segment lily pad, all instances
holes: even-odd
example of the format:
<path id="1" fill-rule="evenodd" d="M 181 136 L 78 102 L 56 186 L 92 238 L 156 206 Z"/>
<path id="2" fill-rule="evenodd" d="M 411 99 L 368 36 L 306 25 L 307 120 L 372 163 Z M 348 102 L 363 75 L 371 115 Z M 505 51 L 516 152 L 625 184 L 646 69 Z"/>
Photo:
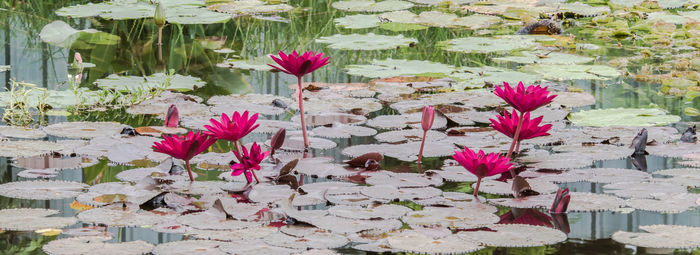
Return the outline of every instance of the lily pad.
<path id="1" fill-rule="evenodd" d="M 88 186 L 83 183 L 63 181 L 21 181 L 17 182 L 9 182 L 0 185 L 0 196 L 2 196 L 22 199 L 41 200 L 54 200 L 74 197 L 84 192 L 82 191 Z"/>
<path id="2" fill-rule="evenodd" d="M 524 35 L 509 35 L 511 36 L 489 37 L 472 37 L 452 39 L 447 41 L 441 42 L 445 49 L 449 51 L 461 52 L 482 53 L 504 52 L 522 49 L 532 48 L 538 45 L 537 41 L 537 37 L 535 37 Z"/>
<path id="3" fill-rule="evenodd" d="M 497 61 L 513 62 L 523 64 L 581 64 L 590 62 L 594 60 L 593 58 L 576 55 L 572 54 L 557 52 L 547 52 L 525 51 L 527 52 L 522 52 L 518 55 L 514 55 L 503 57 L 493 58 Z"/>
<path id="4" fill-rule="evenodd" d="M 610 126 L 661 126 L 671 124 L 680 121 L 680 117 L 675 115 L 669 115 L 664 110 L 653 108 L 646 109 L 634 108 L 612 108 L 610 109 L 604 109 L 586 110 L 569 114 L 568 118 L 573 124 L 583 126 L 603 127 Z"/>
<path id="5" fill-rule="evenodd" d="M 74 217 L 47 217 L 59 213 L 58 210 L 35 208 L 16 208 L 14 209 L 6 209 L 0 210 L 0 229 L 14 231 L 31 231 L 49 228 L 62 228 L 76 223 L 77 219 Z"/>
<path id="6" fill-rule="evenodd" d="M 195 77 L 176 74 L 170 77 L 163 73 L 157 73 L 146 77 L 134 76 L 121 76 L 113 74 L 103 79 L 99 79 L 95 81 L 95 84 L 102 89 L 113 89 L 125 92 L 134 92 L 140 89 L 143 90 L 148 91 L 154 88 L 160 88 L 181 91 L 188 91 L 203 87 L 206 83 L 200 79 Z"/>
<path id="7" fill-rule="evenodd" d="M 367 65 L 349 65 L 347 68 L 347 73 L 351 75 L 362 76 L 374 78 L 382 78 L 399 76 L 404 75 L 431 76 L 444 76 L 456 70 L 453 66 L 440 63 L 431 62 L 427 61 L 415 60 L 389 59 L 383 60 L 373 60 L 371 64 Z"/>
<path id="8" fill-rule="evenodd" d="M 349 29 L 359 29 L 370 28 L 379 26 L 380 22 L 378 16 L 373 14 L 356 14 L 354 15 L 349 15 L 342 17 L 334 19 L 335 25 L 343 27 Z"/>
<path id="9" fill-rule="evenodd" d="M 546 79 L 563 81 L 561 80 L 609 80 L 609 79 L 618 77 L 622 74 L 618 70 L 612 67 L 603 65 L 580 65 L 578 64 L 570 65 L 538 64 L 531 64 L 523 67 L 521 71 L 536 73 L 541 75 Z"/>
<path id="10" fill-rule="evenodd" d="M 645 225 L 638 228 L 646 232 L 632 232 L 618 231 L 612 235 L 612 239 L 618 242 L 639 247 L 656 248 L 686 249 L 700 247 L 700 227 L 673 225 Z"/>
<path id="11" fill-rule="evenodd" d="M 466 231 L 460 232 L 457 236 L 465 240 L 472 242 L 480 243 L 484 245 L 498 247 L 535 247 L 555 244 L 566 240 L 568 235 L 558 230 L 542 226 L 537 226 L 525 224 L 493 224 L 486 227 L 490 230 L 472 231 Z"/>
<path id="12" fill-rule="evenodd" d="M 323 37 L 316 39 L 316 42 L 321 43 L 329 44 L 329 47 L 333 49 L 356 50 L 372 50 L 395 49 L 399 47 L 406 47 L 419 42 L 413 38 L 407 38 L 400 34 L 395 36 L 379 35 L 372 33 L 366 34 L 349 34 L 345 35 L 341 34 L 336 34 L 331 36 Z"/>
<path id="13" fill-rule="evenodd" d="M 62 21 L 54 21 L 54 22 L 47 24 L 41 31 L 39 35 L 41 40 L 49 44 L 66 48 L 87 49 L 95 46 L 96 45 L 114 45 L 118 43 L 120 39 L 118 36 L 92 29 L 78 30 L 74 29 L 69 25 Z"/>
<path id="14" fill-rule="evenodd" d="M 76 255 L 92 253 L 96 251 L 100 251 L 100 254 L 113 255 L 136 254 L 145 254 L 150 252 L 154 247 L 154 245 L 141 240 L 127 242 L 111 243 L 104 242 L 112 238 L 111 237 L 91 236 L 82 236 L 80 237 L 73 237 L 53 240 L 42 247 L 43 251 L 50 255 Z"/>
<path id="15" fill-rule="evenodd" d="M 347 0 L 343 1 L 336 1 L 332 3 L 333 7 L 340 10 L 354 12 L 381 12 L 402 10 L 410 8 L 414 6 L 414 4 L 405 1 L 397 0 L 389 0 L 377 2 L 373 0 Z"/>
<path id="16" fill-rule="evenodd" d="M 480 250 L 485 247 L 476 242 L 468 241 L 459 238 L 455 235 L 450 235 L 438 238 L 433 238 L 416 231 L 411 230 L 407 230 L 400 233 L 394 234 L 388 237 L 388 244 L 394 249 L 414 253 L 437 254 L 460 254 L 472 252 Z"/>

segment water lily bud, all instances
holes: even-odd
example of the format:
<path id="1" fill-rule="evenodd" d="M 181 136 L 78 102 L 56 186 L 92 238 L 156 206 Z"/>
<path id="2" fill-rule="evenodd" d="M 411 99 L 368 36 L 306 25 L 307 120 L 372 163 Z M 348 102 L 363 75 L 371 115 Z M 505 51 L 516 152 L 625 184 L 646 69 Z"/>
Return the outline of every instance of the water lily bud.
<path id="1" fill-rule="evenodd" d="M 422 124 L 422 130 L 427 131 L 431 129 L 434 121 L 435 112 L 434 111 L 434 107 L 432 106 L 425 106 L 423 109 L 421 124 Z"/>
<path id="2" fill-rule="evenodd" d="M 154 16 L 154 20 L 156 24 L 156 25 L 161 26 L 165 25 L 166 21 L 166 14 L 165 7 L 159 2 L 157 3 L 156 4 L 156 8 Z"/>
<path id="3" fill-rule="evenodd" d="M 286 129 L 282 128 L 280 128 L 277 132 L 271 139 L 271 144 L 272 150 L 273 152 L 279 149 L 280 149 L 284 142 L 286 135 Z"/>
<path id="4" fill-rule="evenodd" d="M 76 63 L 78 64 L 82 64 L 83 62 L 81 55 L 79 52 L 75 52 L 74 56 L 75 60 Z"/>

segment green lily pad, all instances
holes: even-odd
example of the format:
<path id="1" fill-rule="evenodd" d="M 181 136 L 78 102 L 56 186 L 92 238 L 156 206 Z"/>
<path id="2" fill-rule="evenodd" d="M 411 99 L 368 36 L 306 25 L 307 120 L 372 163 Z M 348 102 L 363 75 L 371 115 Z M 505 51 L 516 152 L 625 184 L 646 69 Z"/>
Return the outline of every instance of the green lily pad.
<path id="1" fill-rule="evenodd" d="M 244 60 L 228 59 L 222 63 L 216 65 L 222 67 L 226 67 L 236 69 L 246 70 L 267 71 L 275 70 L 267 64 L 277 64 L 268 56 L 257 57 L 252 59 Z"/>
<path id="2" fill-rule="evenodd" d="M 149 90 L 152 88 L 161 87 L 165 86 L 167 77 L 167 75 L 161 73 L 157 73 L 147 77 L 135 76 L 121 76 L 114 74 L 111 75 L 106 78 L 96 80 L 95 83 L 98 87 L 105 89 L 113 89 L 125 92 L 132 92 L 138 90 L 139 88 Z M 190 76 L 184 76 L 177 74 L 175 74 L 170 81 L 170 85 L 166 89 L 181 91 L 188 91 L 202 87 L 207 83 L 198 78 Z"/>
<path id="3" fill-rule="evenodd" d="M 216 4 L 209 7 L 209 9 L 216 11 L 235 15 L 236 16 L 244 15 L 265 14 L 274 14 L 283 12 L 287 12 L 293 9 L 293 7 L 287 4 L 269 4 L 264 1 L 256 0 L 232 0 L 227 3 Z"/>
<path id="4" fill-rule="evenodd" d="M 695 10 L 697 11 L 678 12 L 679 15 L 692 19 L 697 20 L 695 21 L 700 21 L 700 10 Z"/>
<path id="5" fill-rule="evenodd" d="M 618 70 L 612 67 L 603 65 L 581 65 L 577 64 L 569 65 L 539 64 L 531 64 L 523 67 L 522 71 L 540 74 L 546 79 L 555 80 L 606 80 L 620 76 L 621 74 Z"/>
<path id="6" fill-rule="evenodd" d="M 657 1 L 659 7 L 666 9 L 672 9 L 684 7 L 682 6 L 690 1 L 686 0 L 664 0 L 662 1 Z M 645 0 L 610 0 L 610 4 L 615 6 L 628 7 L 632 7 L 643 2 Z"/>
<path id="7" fill-rule="evenodd" d="M 95 45 L 113 45 L 118 43 L 120 39 L 118 36 L 103 32 L 94 29 L 76 30 L 66 23 L 62 21 L 55 21 L 43 27 L 39 35 L 41 40 L 49 44 L 67 48 L 72 48 L 83 49 L 90 48 Z"/>
<path id="8" fill-rule="evenodd" d="M 655 12 L 653 13 L 649 13 L 648 18 L 647 20 L 652 21 L 661 21 L 676 24 L 685 24 L 685 23 L 693 21 L 693 19 L 689 17 L 678 15 L 673 14 L 666 12 Z"/>
<path id="9" fill-rule="evenodd" d="M 381 23 L 379 27 L 386 30 L 397 32 L 401 32 L 419 30 L 427 29 L 429 27 L 423 26 L 424 25 L 393 22 L 390 22 L 386 23 Z"/>
<path id="10" fill-rule="evenodd" d="M 454 66 L 439 63 L 417 60 L 393 59 L 387 59 L 383 60 L 373 60 L 371 65 L 349 65 L 347 68 L 347 73 L 351 75 L 361 76 L 375 78 L 382 78 L 406 75 L 426 76 L 437 77 L 443 77 L 456 70 Z"/>
<path id="11" fill-rule="evenodd" d="M 438 5 L 442 3 L 450 2 L 454 4 L 462 5 L 475 3 L 481 0 L 407 0 L 409 1 L 418 4 L 425 5 L 434 6 Z"/>
<path id="12" fill-rule="evenodd" d="M 487 84 L 502 84 L 502 82 L 517 83 L 521 81 L 527 84 L 533 84 L 542 79 L 541 75 L 520 72 L 511 70 L 488 66 L 482 67 L 462 67 L 455 72 L 449 75 L 449 77 L 455 79 L 458 83 L 452 86 L 457 91 L 467 88 L 479 88 L 484 86 Z"/>
<path id="13" fill-rule="evenodd" d="M 347 0 L 345 1 L 341 1 L 333 2 L 332 5 L 334 8 L 345 11 L 356 12 L 380 12 L 393 11 L 404 10 L 410 8 L 414 6 L 414 4 L 405 1 L 397 0 L 389 0 L 378 2 L 373 1 L 375 0 Z"/>
<path id="14" fill-rule="evenodd" d="M 512 62 L 523 64 L 580 64 L 589 62 L 593 61 L 593 58 L 570 54 L 558 52 L 535 52 L 529 51 L 527 52 L 520 52 L 521 56 L 512 55 L 510 56 L 494 58 L 493 60 L 499 61 Z"/>
<path id="15" fill-rule="evenodd" d="M 413 38 L 407 38 L 400 34 L 395 36 L 379 35 L 369 33 L 364 35 L 358 34 L 352 34 L 346 35 L 336 34 L 332 36 L 322 37 L 316 40 L 316 42 L 330 44 L 329 47 L 334 49 L 357 50 L 373 50 L 394 49 L 403 46 L 408 46 L 417 42 L 417 40 Z"/>
<path id="16" fill-rule="evenodd" d="M 468 27 L 471 29 L 477 29 L 487 27 L 491 25 L 499 23 L 503 21 L 503 19 L 495 16 L 475 14 L 470 16 L 460 17 L 451 13 L 446 13 L 435 11 L 427 11 L 416 14 L 406 10 L 383 13 L 378 16 L 381 18 L 393 22 L 409 24 L 417 24 L 436 27 L 450 27 L 457 26 Z"/>
<path id="17" fill-rule="evenodd" d="M 113 0 L 115 1 L 93 4 L 94 3 L 64 7 L 56 11 L 56 14 L 60 16 L 67 16 L 75 18 L 90 17 L 100 17 L 105 19 L 124 20 L 148 18 L 152 18 L 155 12 L 155 6 L 146 1 L 130 0 Z M 182 24 L 209 24 L 229 21 L 231 15 L 211 11 L 204 7 L 204 2 L 199 0 L 161 0 L 166 10 L 166 19 L 168 22 Z"/>
<path id="18" fill-rule="evenodd" d="M 538 45 L 537 40 L 538 37 L 515 35 L 509 35 L 511 36 L 489 37 L 477 37 L 457 38 L 439 43 L 446 49 L 444 50 L 459 52 L 482 53 L 504 52 L 509 51 L 532 48 Z"/>
<path id="19" fill-rule="evenodd" d="M 64 109 L 68 106 L 76 105 L 76 97 L 73 90 L 63 90 L 59 91 L 55 90 L 45 90 L 46 96 L 44 103 L 50 105 L 55 109 Z M 34 89 L 29 92 L 25 101 L 23 102 L 30 107 L 37 107 L 40 98 L 44 97 L 44 91 L 42 90 Z M 81 93 L 84 99 L 82 103 L 84 105 L 93 105 L 98 102 L 97 96 L 97 92 L 89 90 L 85 88 L 81 88 Z M 0 105 L 4 106 L 8 104 L 10 99 L 10 92 L 0 92 Z"/>
<path id="20" fill-rule="evenodd" d="M 355 15 L 350 15 L 334 19 L 336 25 L 349 29 L 358 29 L 371 28 L 379 26 L 380 22 L 377 15 L 371 14 L 357 14 Z"/>
<path id="21" fill-rule="evenodd" d="M 612 126 L 661 126 L 671 124 L 680 121 L 680 117 L 676 115 L 668 115 L 664 110 L 653 108 L 646 109 L 628 108 L 613 108 L 609 109 L 603 109 L 587 110 L 574 113 L 571 113 L 568 118 L 573 124 L 583 126 L 601 127 Z"/>

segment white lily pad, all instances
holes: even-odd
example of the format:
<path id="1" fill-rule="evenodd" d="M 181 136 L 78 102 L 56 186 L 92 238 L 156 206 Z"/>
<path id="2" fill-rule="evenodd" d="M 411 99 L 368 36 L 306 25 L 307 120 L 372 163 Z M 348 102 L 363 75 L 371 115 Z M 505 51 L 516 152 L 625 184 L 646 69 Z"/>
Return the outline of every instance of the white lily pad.
<path id="1" fill-rule="evenodd" d="M 0 126 L 0 136 L 15 138 L 34 139 L 39 139 L 45 137 L 46 133 L 39 129 L 35 129 L 26 127 L 6 126 Z"/>
<path id="2" fill-rule="evenodd" d="M 656 248 L 687 249 L 700 247 L 700 227 L 673 225 L 643 225 L 638 228 L 646 232 L 630 232 L 620 231 L 616 232 L 612 235 L 612 239 L 618 242 L 639 247 Z"/>
<path id="3" fill-rule="evenodd" d="M 103 242 L 111 239 L 111 237 L 107 238 L 98 236 L 83 236 L 79 237 L 73 237 L 53 240 L 42 247 L 43 251 L 50 255 L 76 255 L 92 253 L 96 251 L 100 251 L 100 254 L 113 255 L 128 255 L 132 254 L 136 255 L 149 253 L 154 247 L 154 245 L 141 240 L 127 242 L 111 243 Z"/>
<path id="4" fill-rule="evenodd" d="M 201 253 L 209 255 L 226 255 L 227 253 L 221 250 L 220 247 L 225 246 L 226 242 L 215 241 L 211 240 L 181 240 L 183 241 L 168 242 L 160 244 L 152 250 L 152 253 L 156 255 L 169 255 L 188 254 Z"/>
<path id="5" fill-rule="evenodd" d="M 31 231 L 50 228 L 62 228 L 76 223 L 77 219 L 74 217 L 47 217 L 59 213 L 58 210 L 35 208 L 16 208 L 14 209 L 6 209 L 0 210 L 0 229 L 12 231 Z"/>
<path id="6" fill-rule="evenodd" d="M 60 137 L 88 139 L 103 136 L 107 136 L 118 135 L 122 130 L 126 126 L 115 122 L 61 122 L 44 127 L 43 129 L 47 134 Z"/>
<path id="7" fill-rule="evenodd" d="M 609 193 L 624 198 L 652 198 L 655 196 L 660 196 L 667 194 L 687 193 L 687 189 L 686 187 L 674 184 L 658 182 L 620 182 L 604 185 L 603 188 L 605 193 Z"/>
<path id="8" fill-rule="evenodd" d="M 411 230 L 407 230 L 400 233 L 394 234 L 388 237 L 388 242 L 392 248 L 413 253 L 438 254 L 459 254 L 473 252 L 486 248 L 475 242 L 467 241 L 459 238 L 455 235 L 450 235 L 440 238 L 433 238 L 416 231 Z"/>
<path id="9" fill-rule="evenodd" d="M 473 231 L 466 231 L 460 232 L 457 236 L 465 240 L 472 242 L 480 243 L 484 245 L 496 247 L 535 247 L 555 244 L 567 240 L 567 235 L 563 232 L 555 229 L 542 226 L 537 226 L 525 224 L 494 224 L 487 227 L 491 230 Z"/>
<path id="10" fill-rule="evenodd" d="M 493 58 L 497 61 L 513 62 L 523 64 L 581 64 L 590 62 L 594 60 L 593 58 L 576 55 L 572 54 L 557 52 L 539 52 L 528 51 L 524 52 L 521 52 L 520 55 L 514 55 L 503 57 Z"/>
<path id="11" fill-rule="evenodd" d="M 18 182 L 11 182 L 0 184 L 0 196 L 2 196 L 22 199 L 41 200 L 55 200 L 75 197 L 83 192 L 87 185 L 83 183 L 64 181 L 20 181 Z"/>
<path id="12" fill-rule="evenodd" d="M 612 195 L 581 192 L 570 192 L 571 197 L 567 212 L 586 212 L 609 211 L 613 211 L 626 205 L 625 200 Z M 550 209 L 555 198 L 555 194 L 546 194 L 544 195 L 530 196 L 519 198 L 501 198 L 489 199 L 489 202 L 497 205 L 516 208 L 535 208 Z"/>

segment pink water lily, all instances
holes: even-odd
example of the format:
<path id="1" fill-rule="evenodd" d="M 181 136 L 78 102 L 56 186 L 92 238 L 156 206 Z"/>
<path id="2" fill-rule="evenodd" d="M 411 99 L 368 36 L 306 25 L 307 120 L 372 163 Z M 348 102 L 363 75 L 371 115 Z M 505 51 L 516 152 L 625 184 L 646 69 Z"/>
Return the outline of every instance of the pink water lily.
<path id="1" fill-rule="evenodd" d="M 81 65 L 83 62 L 83 60 L 80 53 L 79 52 L 75 52 L 74 56 L 75 60 L 75 62 L 79 65 Z"/>
<path id="2" fill-rule="evenodd" d="M 303 76 L 314 71 L 323 66 L 329 64 L 329 57 L 324 57 L 324 53 L 317 53 L 312 51 L 308 51 L 300 55 L 295 51 L 290 54 L 286 54 L 282 51 L 279 51 L 279 58 L 273 55 L 269 56 L 280 66 L 268 65 L 283 72 L 297 77 L 298 85 L 295 95 L 296 95 L 301 119 L 301 123 L 305 149 L 308 149 L 310 145 L 308 138 L 307 129 L 305 123 L 305 119 L 303 106 L 302 79 Z"/>
<path id="3" fill-rule="evenodd" d="M 421 126 L 423 130 L 423 135 L 418 157 L 417 163 L 421 164 L 421 161 L 427 133 L 432 127 L 434 121 L 435 111 L 433 106 L 425 106 L 423 109 L 421 122 Z"/>
<path id="4" fill-rule="evenodd" d="M 499 174 L 508 171 L 512 168 L 512 164 L 510 162 L 510 158 L 501 156 L 501 155 L 494 153 L 486 154 L 481 150 L 477 153 L 465 147 L 462 151 L 455 151 L 455 155 L 452 156 L 457 162 L 467 170 L 477 176 L 477 184 L 473 194 L 477 196 L 482 178 Z"/>
<path id="5" fill-rule="evenodd" d="M 279 66 L 268 64 L 270 66 L 285 73 L 296 76 L 296 77 L 300 78 L 307 74 L 312 72 L 321 67 L 329 63 L 329 57 L 324 58 L 324 54 L 311 51 L 307 51 L 300 55 L 295 51 L 287 55 L 283 51 L 279 51 L 279 57 L 272 55 L 270 56 Z"/>
<path id="6" fill-rule="evenodd" d="M 249 112 L 245 111 L 244 113 L 234 112 L 231 118 L 224 113 L 221 117 L 219 121 L 213 118 L 210 121 L 211 125 L 205 125 L 204 128 L 208 129 L 204 133 L 221 140 L 225 140 L 234 142 L 237 151 L 238 150 L 239 140 L 247 135 L 260 125 L 255 123 L 259 117 L 257 113 L 249 117 Z"/>
<path id="7" fill-rule="evenodd" d="M 181 136 L 175 135 L 164 135 L 162 141 L 154 143 L 153 147 L 154 151 L 164 153 L 178 159 L 184 160 L 187 168 L 190 179 L 192 182 L 194 179 L 189 162 L 192 158 L 209 148 L 216 140 L 216 139 L 205 134 L 200 131 L 196 132 L 190 131 L 186 134 Z"/>
<path id="8" fill-rule="evenodd" d="M 549 104 L 557 95 L 549 95 L 548 87 L 542 87 L 539 85 L 536 86 L 532 85 L 525 88 L 523 83 L 521 81 L 514 90 L 507 82 L 504 82 L 503 88 L 496 86 L 494 93 L 515 109 L 522 113 L 534 111 L 540 107 Z"/>
<path id="9" fill-rule="evenodd" d="M 530 113 L 526 112 L 523 116 L 522 125 L 520 128 L 520 134 L 517 139 L 516 152 L 520 151 L 519 150 L 520 141 L 534 138 L 542 136 L 546 136 L 551 135 L 547 132 L 552 128 L 552 124 L 547 124 L 540 126 L 543 116 L 532 119 L 530 119 Z M 508 112 L 504 111 L 503 115 L 499 115 L 496 120 L 490 118 L 491 124 L 490 126 L 496 130 L 509 137 L 515 139 L 515 135 L 520 119 L 520 117 L 515 109 L 510 115 Z"/>
<path id="10" fill-rule="evenodd" d="M 175 104 L 171 104 L 167 111 L 165 120 L 164 125 L 166 127 L 173 128 L 177 128 L 179 125 L 179 112 Z"/>
<path id="11" fill-rule="evenodd" d="M 254 170 L 261 170 L 260 163 L 271 153 L 268 151 L 262 152 L 261 147 L 256 143 L 252 143 L 251 147 L 249 151 L 244 145 L 242 148 L 242 154 L 237 151 L 232 151 L 235 155 L 239 162 L 232 165 L 231 168 L 233 171 L 231 175 L 236 176 L 243 174 L 245 174 L 246 180 L 251 184 L 253 176 L 258 184 L 259 182 Z"/>

